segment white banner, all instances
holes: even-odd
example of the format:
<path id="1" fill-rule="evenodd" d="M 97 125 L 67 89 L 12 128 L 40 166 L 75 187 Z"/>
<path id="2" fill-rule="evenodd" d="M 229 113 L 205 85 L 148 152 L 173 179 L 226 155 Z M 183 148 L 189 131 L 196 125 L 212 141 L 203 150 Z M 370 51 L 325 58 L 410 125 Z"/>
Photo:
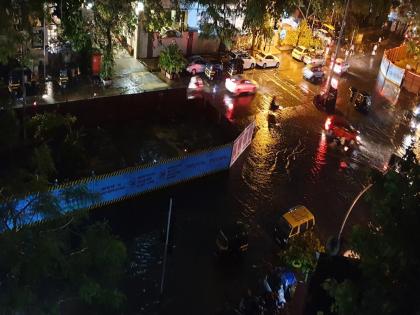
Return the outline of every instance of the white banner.
<path id="1" fill-rule="evenodd" d="M 255 127 L 255 121 L 254 121 L 245 128 L 238 138 L 234 141 L 233 146 L 231 158 L 230 166 L 232 166 L 238 158 L 249 145 L 251 143 L 254 129 Z"/>

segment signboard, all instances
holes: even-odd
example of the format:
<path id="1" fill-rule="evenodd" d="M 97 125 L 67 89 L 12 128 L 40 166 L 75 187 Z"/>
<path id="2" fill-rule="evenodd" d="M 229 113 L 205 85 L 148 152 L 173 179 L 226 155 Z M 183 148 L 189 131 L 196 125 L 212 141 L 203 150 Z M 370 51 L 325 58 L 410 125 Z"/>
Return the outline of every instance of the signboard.
<path id="1" fill-rule="evenodd" d="M 402 82 L 404 76 L 405 70 L 394 65 L 395 64 L 390 63 L 388 70 L 388 71 L 386 74 L 386 78 L 392 82 L 400 86 Z"/>
<path id="2" fill-rule="evenodd" d="M 247 126 L 240 135 L 234 142 L 233 145 L 232 154 L 230 162 L 230 166 L 232 166 L 238 158 L 249 145 L 251 143 L 254 129 L 255 127 L 255 122 L 253 122 Z"/>
<path id="3" fill-rule="evenodd" d="M 57 198 L 60 207 L 63 212 L 68 212 L 84 208 L 95 207 L 114 202 L 149 191 L 161 188 L 195 178 L 201 177 L 208 174 L 228 169 L 231 161 L 232 143 L 213 150 L 171 160 L 147 167 L 127 169 L 101 177 L 89 179 L 80 183 L 70 184 L 63 187 L 58 187 L 52 191 L 53 196 Z M 96 199 L 90 200 L 86 199 L 82 200 L 78 199 L 73 200 L 69 198 L 69 192 L 80 187 L 84 187 L 90 192 L 100 197 Z M 45 219 L 38 215 L 34 216 L 30 208 L 31 207 L 27 207 L 27 215 L 26 224 L 30 224 Z M 18 202 L 17 210 L 24 209 L 36 195 L 32 195 Z"/>
<path id="4" fill-rule="evenodd" d="M 385 56 L 385 54 L 382 59 L 381 65 L 380 66 L 380 70 L 384 76 L 386 76 L 390 62 Z"/>
<path id="5" fill-rule="evenodd" d="M 44 36 L 44 31 L 43 27 L 33 27 L 32 32 L 32 47 L 35 48 L 43 48 Z"/>
<path id="6" fill-rule="evenodd" d="M 71 212 L 79 209 L 99 207 L 110 203 L 119 201 L 149 191 L 165 187 L 227 169 L 231 166 L 251 143 L 256 122 L 251 122 L 235 141 L 218 148 L 144 167 L 138 167 L 126 169 L 105 175 L 82 180 L 62 186 L 52 187 L 51 193 L 55 198 L 62 212 Z M 34 194 L 21 200 L 12 201 L 17 204 L 13 208 L 24 213 L 24 224 L 32 224 L 47 219 L 34 211 L 29 205 L 42 194 Z M 81 188 L 98 197 L 81 199 L 73 192 Z"/>

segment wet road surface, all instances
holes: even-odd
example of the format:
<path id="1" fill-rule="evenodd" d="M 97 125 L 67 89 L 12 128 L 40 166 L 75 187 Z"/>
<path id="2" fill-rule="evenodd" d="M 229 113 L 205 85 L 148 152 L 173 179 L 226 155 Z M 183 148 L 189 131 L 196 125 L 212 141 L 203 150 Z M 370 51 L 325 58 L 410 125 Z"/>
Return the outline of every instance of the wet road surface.
<path id="1" fill-rule="evenodd" d="M 355 56 L 350 59 L 351 71 L 338 79 L 337 115 L 345 117 L 360 131 L 361 147 L 348 154 L 331 146 L 322 131 L 327 115 L 312 104 L 312 99 L 320 90 L 320 86 L 302 80 L 303 63 L 291 59 L 287 53 L 280 55 L 281 65 L 278 69 L 257 69 L 246 72 L 245 76 L 259 83 L 258 94 L 235 97 L 224 90 L 223 83 L 207 85 L 198 95 L 218 108 L 233 123 L 244 127 L 255 118 L 256 124 L 255 136 L 247 153 L 238 160 L 230 171 L 171 188 L 96 211 L 94 216 L 109 219 L 114 229 L 128 243 L 132 262 L 130 271 L 132 276 L 127 283 L 129 314 L 215 314 L 226 303 L 236 305 L 248 287 L 255 289 L 264 272 L 268 262 L 272 262 L 278 250 L 272 239 L 274 220 L 295 204 L 304 204 L 315 214 L 318 233 L 324 242 L 332 235 L 337 234 L 344 215 L 353 198 L 364 187 L 370 169 L 382 170 L 391 153 L 399 150 L 416 136 L 409 127 L 410 121 L 405 118 L 405 113 L 415 105 L 413 96 L 397 90 L 378 76 L 383 46 L 377 56 Z M 219 226 L 239 219 L 250 225 L 249 251 L 244 258 L 230 263 L 221 262 L 214 254 L 216 236 Z M 174 198 L 172 247 L 170 252 L 164 294 L 159 303 L 159 293 L 163 245 L 161 232 L 166 224 L 169 196 Z M 372 110 L 367 115 L 355 111 L 348 103 L 350 85 L 371 92 L 373 96 Z M 344 235 L 353 224 L 368 222 L 367 208 L 361 202 L 350 216 Z M 283 108 L 272 113 L 268 108 L 273 94 Z M 298 314 L 293 305 L 285 313 Z"/>

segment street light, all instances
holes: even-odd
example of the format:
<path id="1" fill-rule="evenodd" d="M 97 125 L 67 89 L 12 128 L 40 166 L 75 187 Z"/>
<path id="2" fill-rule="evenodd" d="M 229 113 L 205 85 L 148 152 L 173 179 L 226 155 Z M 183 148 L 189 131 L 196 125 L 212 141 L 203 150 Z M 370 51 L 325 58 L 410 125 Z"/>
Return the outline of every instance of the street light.
<path id="1" fill-rule="evenodd" d="M 90 10 L 92 9 L 94 5 L 93 1 L 87 1 L 86 6 L 87 9 Z"/>

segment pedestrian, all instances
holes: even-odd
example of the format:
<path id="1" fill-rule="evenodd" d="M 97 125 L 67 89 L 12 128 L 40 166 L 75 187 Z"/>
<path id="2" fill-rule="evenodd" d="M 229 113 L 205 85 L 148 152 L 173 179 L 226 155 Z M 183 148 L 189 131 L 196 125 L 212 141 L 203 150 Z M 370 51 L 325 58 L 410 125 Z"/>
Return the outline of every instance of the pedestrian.
<path id="1" fill-rule="evenodd" d="M 279 108 L 279 107 L 276 103 L 276 96 L 273 96 L 273 97 L 270 104 L 270 110 L 275 110 Z"/>
<path id="2" fill-rule="evenodd" d="M 286 303 L 285 296 L 284 288 L 282 284 L 278 290 L 277 295 L 277 302 L 280 308 L 283 309 Z"/>
<path id="3" fill-rule="evenodd" d="M 379 45 L 375 44 L 372 51 L 372 56 L 376 55 L 376 51 L 378 47 L 378 46 Z"/>
<path id="4" fill-rule="evenodd" d="M 272 290 L 268 282 L 268 278 L 266 274 L 265 277 L 263 281 L 264 292 L 265 291 L 267 293 L 272 293 Z"/>
<path id="5" fill-rule="evenodd" d="M 350 48 L 350 55 L 354 55 L 355 47 L 353 43 Z"/>

